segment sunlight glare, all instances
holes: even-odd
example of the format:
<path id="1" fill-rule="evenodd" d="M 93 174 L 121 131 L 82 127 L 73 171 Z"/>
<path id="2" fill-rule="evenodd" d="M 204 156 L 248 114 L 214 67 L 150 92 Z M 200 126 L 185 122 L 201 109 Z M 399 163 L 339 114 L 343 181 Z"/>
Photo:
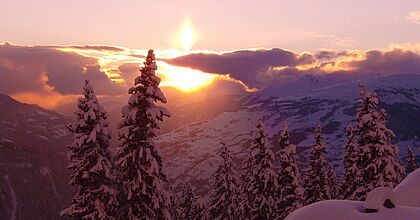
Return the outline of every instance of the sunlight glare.
<path id="1" fill-rule="evenodd" d="M 182 29 L 180 33 L 180 43 L 184 51 L 190 51 L 194 42 L 194 32 L 192 26 L 191 20 L 190 19 L 186 19 L 183 24 Z"/>
<path id="2" fill-rule="evenodd" d="M 189 92 L 208 85 L 217 77 L 217 75 L 211 74 L 188 68 L 172 66 L 164 62 L 158 62 L 159 69 L 158 72 L 159 74 L 163 75 L 161 86 L 172 86 L 180 89 L 185 92 Z"/>

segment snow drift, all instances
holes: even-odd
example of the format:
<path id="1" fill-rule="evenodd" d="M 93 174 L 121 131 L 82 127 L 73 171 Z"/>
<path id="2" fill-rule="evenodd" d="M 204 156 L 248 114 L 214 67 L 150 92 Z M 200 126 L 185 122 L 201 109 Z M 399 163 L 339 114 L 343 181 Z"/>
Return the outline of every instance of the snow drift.
<path id="1" fill-rule="evenodd" d="M 411 173 L 397 186 L 393 190 L 383 187 L 376 188 L 370 192 L 365 202 L 357 201 L 335 200 L 328 200 L 315 203 L 299 209 L 291 213 L 285 220 L 303 220 L 307 219 L 338 220 L 336 219 L 345 220 L 355 219 L 362 220 L 393 220 L 397 219 L 412 220 L 420 219 L 420 168 Z M 384 202 L 389 198 L 396 206 L 393 208 L 384 207 Z M 376 209 L 376 212 L 366 212 L 367 207 L 369 209 Z"/>

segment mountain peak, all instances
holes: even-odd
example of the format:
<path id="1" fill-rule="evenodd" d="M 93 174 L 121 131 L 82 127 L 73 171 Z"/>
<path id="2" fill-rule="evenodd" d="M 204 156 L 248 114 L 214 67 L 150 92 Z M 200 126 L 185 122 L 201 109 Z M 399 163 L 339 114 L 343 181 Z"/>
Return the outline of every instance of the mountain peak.
<path id="1" fill-rule="evenodd" d="M 3 107 L 5 105 L 12 105 L 23 104 L 19 102 L 11 97 L 7 95 L 3 94 L 0 93 L 0 107 Z"/>

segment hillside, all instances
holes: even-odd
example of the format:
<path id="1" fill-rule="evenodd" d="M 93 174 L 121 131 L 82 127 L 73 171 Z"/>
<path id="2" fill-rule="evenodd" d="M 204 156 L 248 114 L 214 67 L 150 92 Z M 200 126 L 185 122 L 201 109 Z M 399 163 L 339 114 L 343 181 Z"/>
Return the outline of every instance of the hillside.
<path id="1" fill-rule="evenodd" d="M 33 146 L 39 148 L 44 148 L 54 151 L 63 152 L 66 150 L 65 146 L 70 143 L 71 137 L 69 132 L 65 127 L 70 121 L 63 116 L 50 110 L 44 109 L 36 105 L 21 103 L 6 95 L 0 94 L 0 141 L 5 142 L 9 142 L 21 145 Z"/>
<path id="2" fill-rule="evenodd" d="M 301 168 L 305 170 L 306 158 L 306 153 L 313 140 L 313 131 L 315 126 L 321 124 L 329 152 L 328 157 L 340 174 L 342 165 L 341 160 L 343 153 L 343 144 L 345 140 L 344 129 L 350 124 L 354 125 L 354 117 L 357 106 L 356 101 L 359 96 L 358 80 L 341 79 L 333 81 L 329 79 L 306 77 L 299 81 L 286 85 L 281 88 L 270 88 L 250 95 L 239 100 L 243 106 L 240 110 L 222 113 L 213 118 L 183 126 L 171 132 L 162 134 L 157 141 L 161 144 L 166 161 L 166 169 L 171 180 L 178 186 L 185 182 L 191 181 L 201 194 L 206 194 L 210 176 L 219 162 L 218 153 L 221 143 L 225 143 L 233 154 L 236 161 L 240 162 L 246 155 L 248 145 L 252 137 L 255 126 L 258 120 L 263 120 L 268 133 L 272 149 L 276 150 L 276 137 L 284 122 L 288 121 L 291 134 L 291 142 L 297 145 L 298 159 Z M 380 107 L 384 108 L 389 112 L 388 125 L 397 135 L 394 141 L 402 149 L 398 157 L 405 157 L 407 146 L 418 146 L 420 142 L 420 129 L 417 123 L 420 119 L 420 75 L 392 75 L 381 77 L 374 77 L 364 80 L 369 90 L 377 92 L 380 100 Z M 322 83 L 322 80 L 336 84 Z M 286 94 L 280 91 L 293 91 Z"/>
<path id="3" fill-rule="evenodd" d="M 67 163 L 65 157 L 54 152 L 44 150 L 31 147 L 23 146 L 8 142 L 0 142 L 0 205 L 0 219 L 38 219 L 51 220 L 59 218 L 58 212 L 67 206 L 69 203 L 75 190 L 67 186 L 70 179 L 70 172 L 66 169 Z"/>

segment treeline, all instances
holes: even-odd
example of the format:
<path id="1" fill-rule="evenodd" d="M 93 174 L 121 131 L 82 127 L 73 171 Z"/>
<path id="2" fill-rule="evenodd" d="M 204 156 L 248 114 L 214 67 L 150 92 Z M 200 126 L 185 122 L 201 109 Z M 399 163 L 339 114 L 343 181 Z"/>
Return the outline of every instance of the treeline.
<path id="1" fill-rule="evenodd" d="M 346 130 L 347 136 L 343 161 L 345 170 L 343 179 L 337 180 L 334 168 L 326 161 L 327 146 L 323 143 L 322 128 L 317 126 L 314 132 L 315 140 L 309 153 L 309 169 L 301 175 L 296 162 L 296 146 L 289 143 L 288 125 L 285 123 L 279 137 L 279 150 L 274 153 L 267 145 L 267 136 L 262 122 L 258 123 L 247 158 L 238 171 L 227 147 L 221 143 L 220 150 L 221 162 L 212 177 L 212 188 L 209 201 L 205 202 L 194 194 L 192 187 L 187 184 L 180 193 L 168 191 L 163 187 L 167 181 L 162 169 L 162 159 L 153 142 L 159 129 L 159 121 L 170 114 L 164 107 L 156 106 L 157 102 L 167 102 L 159 87 L 160 79 L 154 74 L 157 68 L 153 51 L 150 49 L 140 76 L 135 79 L 135 86 L 129 89 L 130 97 L 128 103 L 123 109 L 123 121 L 118 125 L 121 144 L 115 154 L 111 154 L 109 147 L 110 132 L 105 111 L 99 104 L 92 87 L 87 80 L 83 90 L 84 97 L 78 100 L 78 109 L 75 113 L 77 121 L 69 127 L 73 134 L 73 141 L 69 148 L 69 167 L 73 172 L 70 184 L 78 186 L 78 191 L 69 207 L 61 212 L 62 215 L 83 219 L 180 219 L 184 220 L 217 219 L 283 219 L 293 210 L 318 201 L 330 199 L 346 199 L 363 200 L 369 191 L 378 186 L 393 187 L 401 181 L 405 175 L 405 170 L 396 158 L 398 147 L 392 144 L 393 132 L 386 127 L 386 110 L 377 110 L 378 100 L 376 93 L 367 91 L 364 84 L 359 85 L 361 89 L 358 109 L 355 117 L 356 123 L 354 127 L 348 126 Z M 413 152 L 409 148 L 407 173 L 416 169 Z"/>

